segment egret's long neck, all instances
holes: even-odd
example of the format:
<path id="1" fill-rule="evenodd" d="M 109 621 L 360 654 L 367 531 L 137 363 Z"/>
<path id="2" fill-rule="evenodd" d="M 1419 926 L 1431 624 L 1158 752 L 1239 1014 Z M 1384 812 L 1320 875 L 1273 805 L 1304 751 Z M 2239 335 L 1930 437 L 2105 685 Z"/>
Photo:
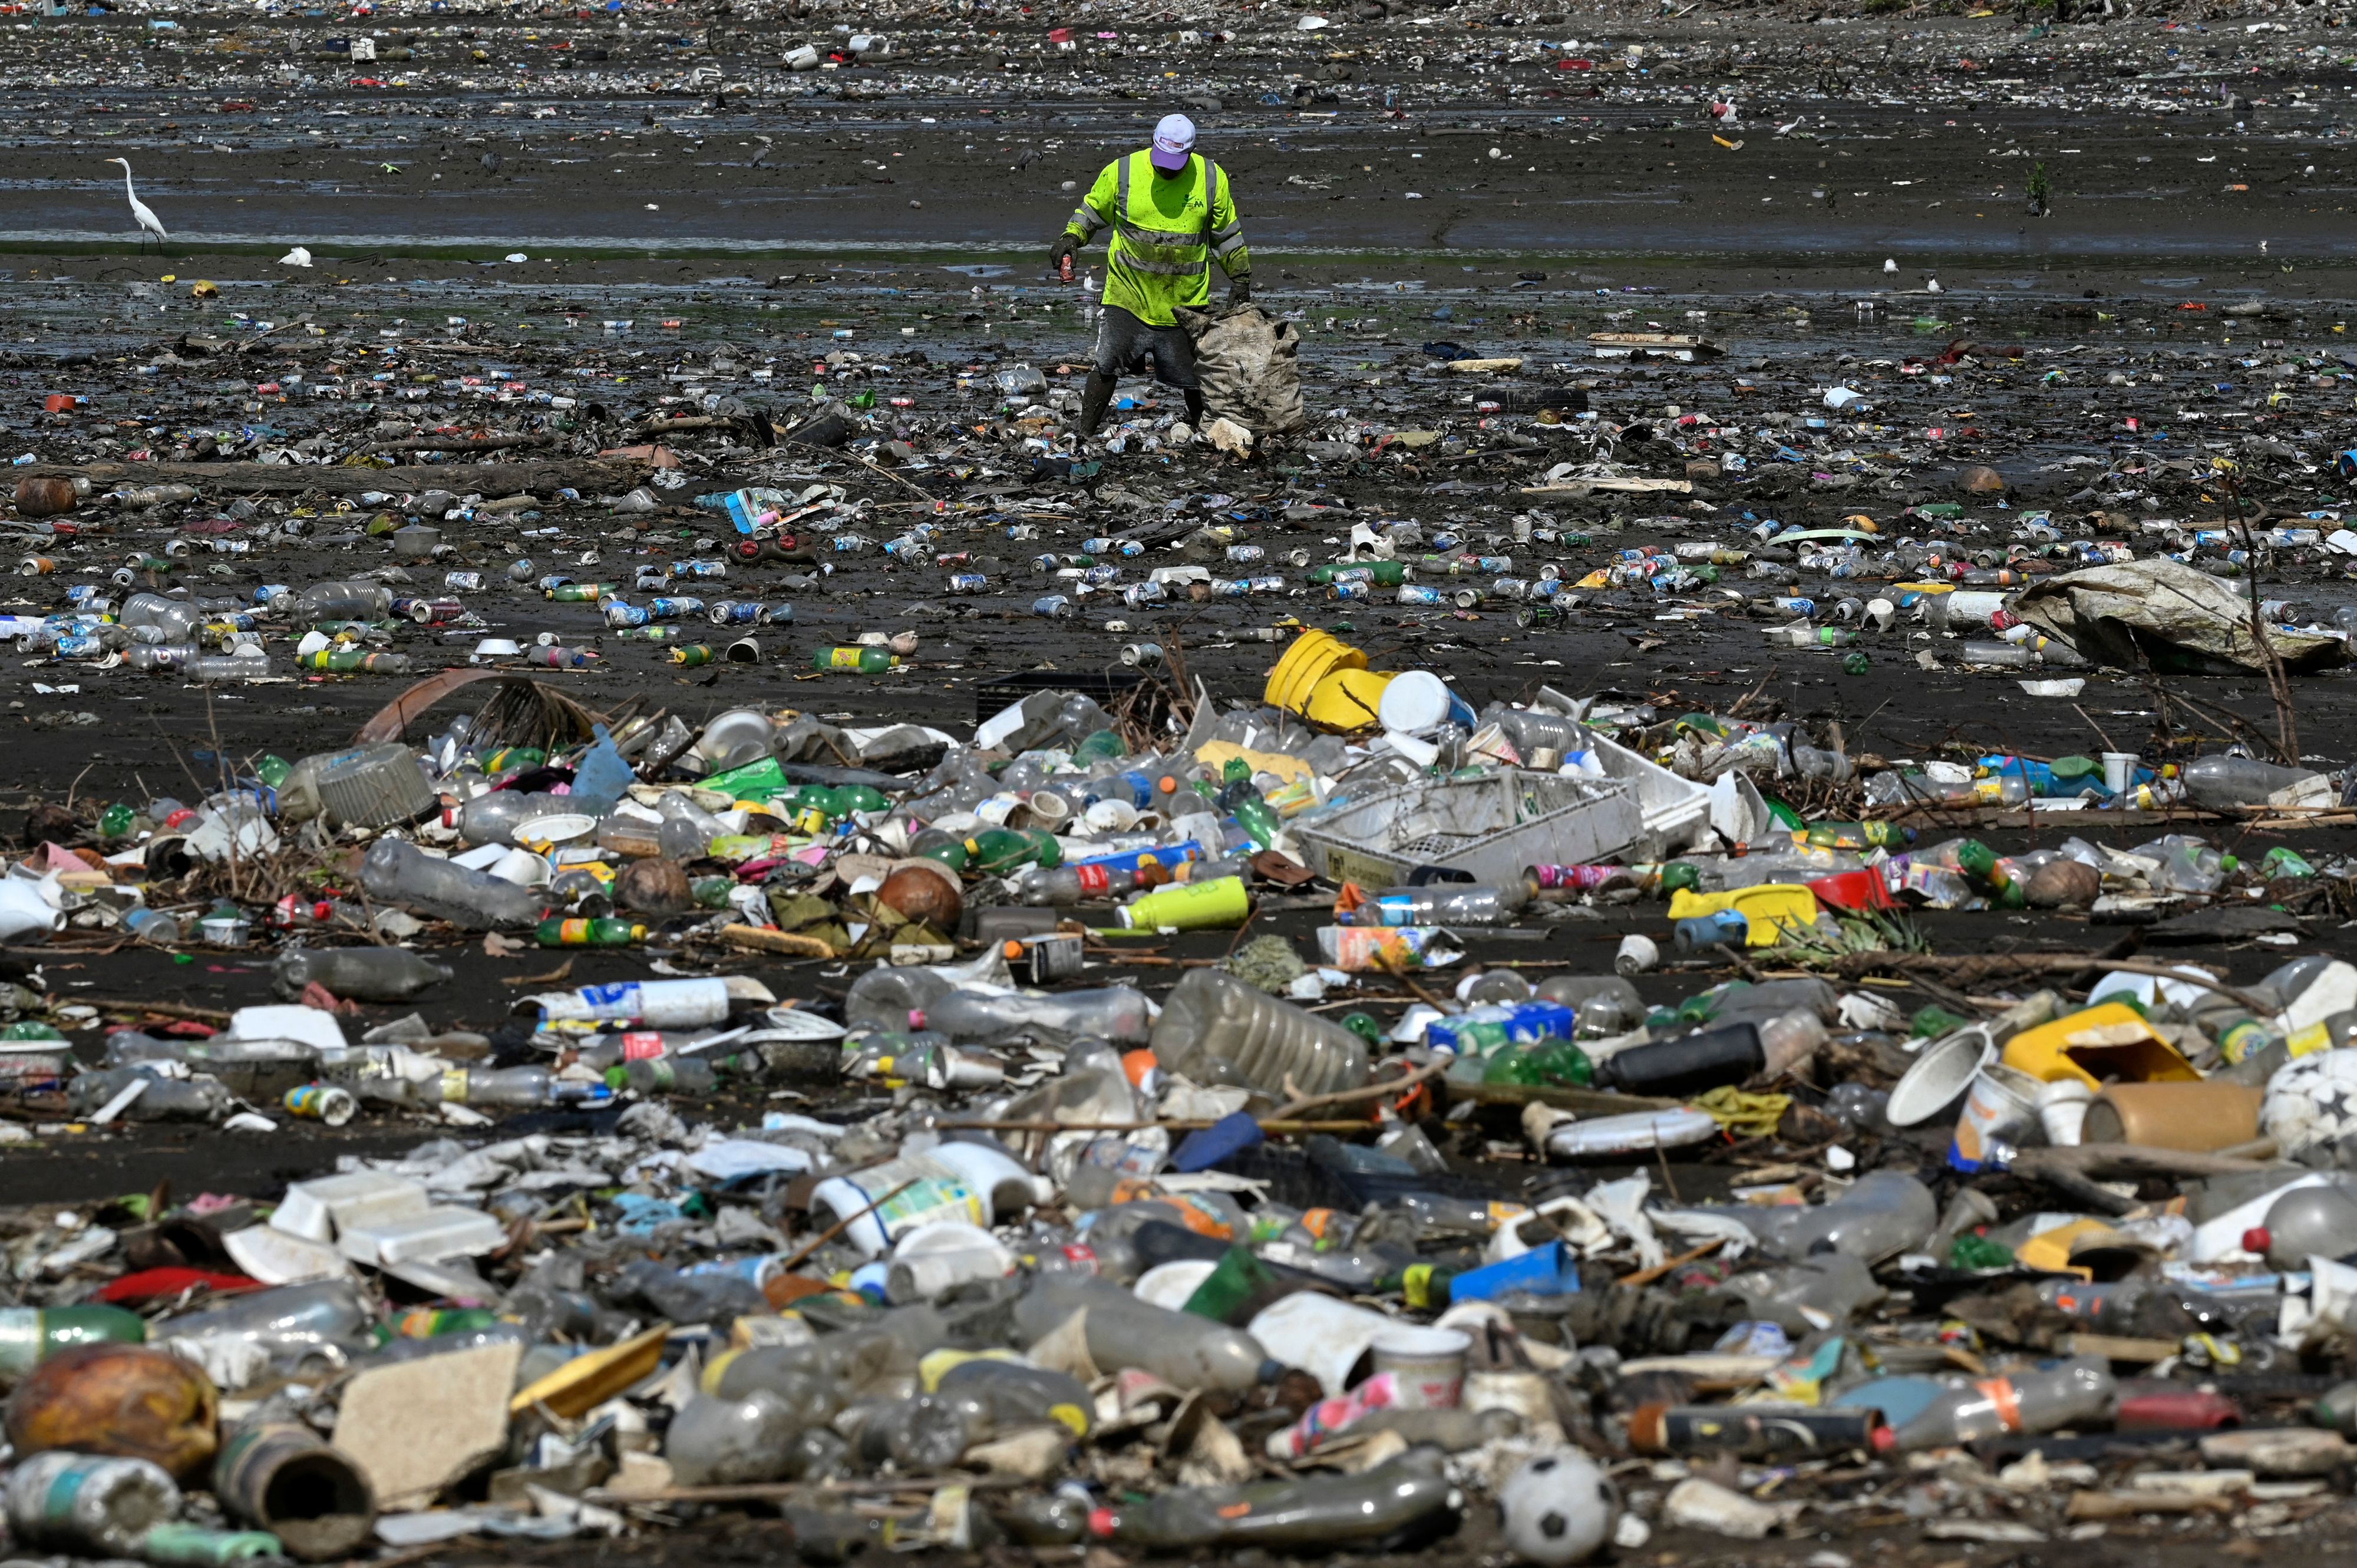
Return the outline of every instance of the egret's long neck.
<path id="1" fill-rule="evenodd" d="M 135 199 L 135 194 L 133 188 L 131 171 L 126 161 L 123 166 L 125 171 L 126 198 Z"/>

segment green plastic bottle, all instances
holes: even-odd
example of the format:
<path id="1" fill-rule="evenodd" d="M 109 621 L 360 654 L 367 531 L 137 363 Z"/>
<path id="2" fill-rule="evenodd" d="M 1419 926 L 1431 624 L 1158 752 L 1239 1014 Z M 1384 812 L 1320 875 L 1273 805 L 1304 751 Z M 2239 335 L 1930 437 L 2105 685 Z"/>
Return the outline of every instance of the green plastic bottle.
<path id="1" fill-rule="evenodd" d="M 292 773 L 292 763 L 274 754 L 266 754 L 255 763 L 256 776 L 263 784 L 274 790 L 282 787 Z"/>
<path id="2" fill-rule="evenodd" d="M 877 647 L 836 647 L 818 650 L 813 655 L 813 668 L 820 672 L 852 671 L 866 673 L 885 672 L 899 667 L 901 660 L 885 649 Z"/>
<path id="3" fill-rule="evenodd" d="M 111 841 L 127 837 L 135 829 L 137 820 L 137 811 L 127 804 L 117 803 L 108 806 L 102 812 L 100 819 L 100 832 L 102 838 Z"/>
<path id="4" fill-rule="evenodd" d="M 1083 739 L 1073 752 L 1074 761 L 1083 767 L 1121 757 L 1127 753 L 1118 735 L 1109 729 L 1095 731 Z"/>
<path id="5" fill-rule="evenodd" d="M 1282 827 L 1281 820 L 1275 811 L 1258 794 L 1250 794 L 1234 808 L 1233 817 L 1258 848 L 1266 849 L 1273 845 Z"/>
<path id="6" fill-rule="evenodd" d="M 137 1314 L 114 1306 L 96 1304 L 57 1307 L 0 1307 L 0 1383 L 14 1384 L 35 1367 L 69 1349 L 98 1344 L 144 1344 L 146 1324 Z"/>
<path id="7" fill-rule="evenodd" d="M 1254 1253 L 1243 1247 L 1230 1247 L 1181 1306 L 1181 1311 L 1232 1326 L 1243 1326 L 1276 1294 L 1276 1281 L 1266 1266 Z"/>
<path id="8" fill-rule="evenodd" d="M 536 940 L 543 947 L 628 946 L 644 940 L 648 928 L 624 919 L 607 918 L 551 918 L 541 921 L 536 928 Z"/>
<path id="9" fill-rule="evenodd" d="M 2264 875 L 2268 881 L 2282 877 L 2309 877 L 2317 875 L 2315 868 L 2296 852 L 2286 846 L 2276 846 L 2267 851 L 2261 863 Z"/>
<path id="10" fill-rule="evenodd" d="M 1501 1052 L 1488 1058 L 1480 1080 L 1486 1084 L 1509 1084 L 1528 1086 L 1589 1087 L 1594 1073 L 1590 1058 L 1577 1044 L 1566 1040 L 1544 1040 Z"/>
<path id="11" fill-rule="evenodd" d="M 983 875 L 999 875 L 1032 864 L 1049 869 L 1060 864 L 1060 851 L 1053 835 L 1040 831 L 989 828 L 963 841 L 967 867 Z"/>
<path id="12" fill-rule="evenodd" d="M 1966 877 L 1985 888 L 2001 908 L 2021 908 L 2025 903 L 2024 887 L 2000 863 L 1996 852 L 1979 840 L 1965 839 L 1958 843 L 1955 854 L 1958 868 Z"/>

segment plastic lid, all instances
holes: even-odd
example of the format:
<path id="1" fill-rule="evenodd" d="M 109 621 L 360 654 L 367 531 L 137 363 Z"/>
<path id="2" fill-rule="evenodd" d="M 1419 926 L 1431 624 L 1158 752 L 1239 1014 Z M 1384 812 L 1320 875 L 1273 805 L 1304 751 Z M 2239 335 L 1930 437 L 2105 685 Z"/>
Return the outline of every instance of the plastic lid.
<path id="1" fill-rule="evenodd" d="M 2271 1232 L 2267 1228 L 2262 1226 L 2246 1229 L 2240 1239 L 2243 1251 L 2255 1254 L 2266 1254 L 2272 1243 Z"/>

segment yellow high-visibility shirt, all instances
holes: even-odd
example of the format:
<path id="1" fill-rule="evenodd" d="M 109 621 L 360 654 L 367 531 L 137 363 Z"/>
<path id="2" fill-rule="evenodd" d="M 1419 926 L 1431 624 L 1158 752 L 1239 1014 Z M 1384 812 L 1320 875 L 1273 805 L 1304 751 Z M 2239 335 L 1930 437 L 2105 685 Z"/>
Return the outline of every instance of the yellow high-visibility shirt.
<path id="1" fill-rule="evenodd" d="M 1175 309 L 1208 305 L 1211 261 L 1215 257 L 1229 278 L 1249 275 L 1250 263 L 1228 180 L 1221 169 L 1200 155 L 1190 155 L 1186 170 L 1165 177 L 1151 166 L 1149 150 L 1140 150 L 1106 166 L 1068 223 L 1067 231 L 1085 244 L 1102 229 L 1112 227 L 1103 304 L 1125 309 L 1151 326 L 1173 326 Z"/>

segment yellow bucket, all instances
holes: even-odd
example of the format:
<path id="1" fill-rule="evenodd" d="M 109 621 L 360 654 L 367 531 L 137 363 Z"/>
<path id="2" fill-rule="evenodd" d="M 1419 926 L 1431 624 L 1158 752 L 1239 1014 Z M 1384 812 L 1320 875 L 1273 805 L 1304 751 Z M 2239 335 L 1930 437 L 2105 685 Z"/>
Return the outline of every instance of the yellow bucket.
<path id="1" fill-rule="evenodd" d="M 1305 631 L 1275 664 L 1265 688 L 1263 702 L 1286 711 L 1302 714 L 1318 682 L 1340 670 L 1366 670 L 1368 660 L 1363 651 L 1340 642 L 1328 633 L 1313 629 Z"/>
<path id="2" fill-rule="evenodd" d="M 1378 723 L 1378 705 L 1384 690 L 1396 677 L 1394 672 L 1378 672 L 1361 669 L 1342 669 L 1318 681 L 1300 712 L 1314 725 L 1340 733 L 1365 729 Z"/>

